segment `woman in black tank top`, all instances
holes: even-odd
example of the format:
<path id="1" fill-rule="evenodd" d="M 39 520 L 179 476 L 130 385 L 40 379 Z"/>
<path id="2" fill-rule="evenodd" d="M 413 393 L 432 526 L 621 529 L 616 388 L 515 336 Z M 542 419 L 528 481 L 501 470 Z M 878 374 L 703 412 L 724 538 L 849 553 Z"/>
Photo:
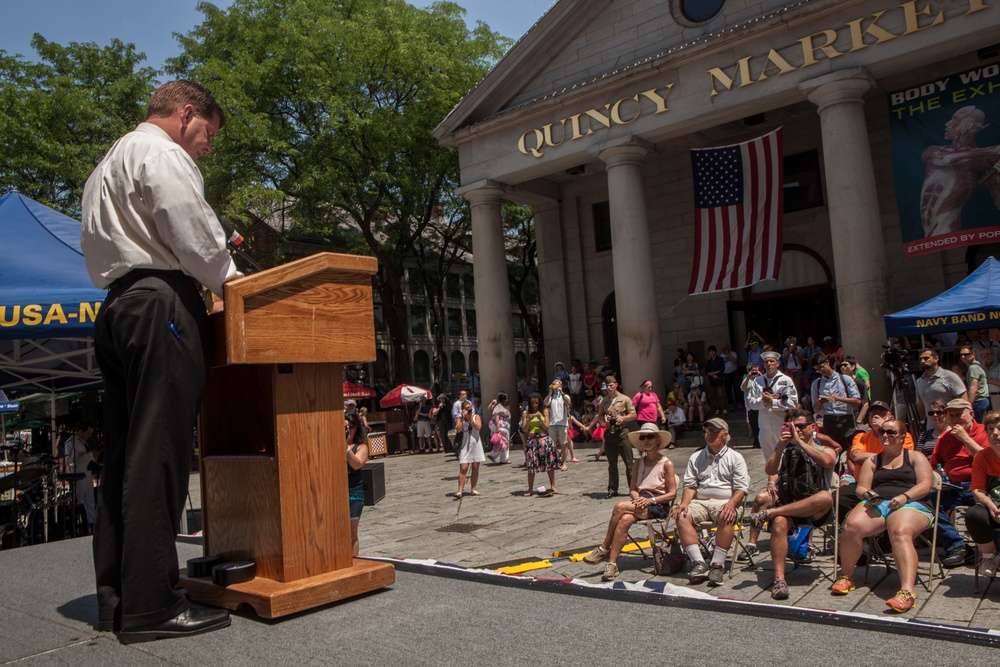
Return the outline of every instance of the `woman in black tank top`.
<path id="1" fill-rule="evenodd" d="M 865 460 L 857 479 L 857 497 L 863 499 L 848 516 L 840 533 L 840 561 L 842 573 L 831 589 L 834 595 L 844 595 L 855 589 L 854 570 L 862 552 L 864 539 L 882 533 L 888 529 L 896 566 L 899 574 L 902 589 L 885 604 L 899 613 L 911 610 L 916 602 L 913 592 L 916 580 L 918 560 L 913 540 L 933 523 L 933 513 L 923 501 L 932 488 L 933 472 L 927 459 L 920 453 L 903 449 L 906 433 L 905 424 L 898 420 L 887 420 L 880 425 L 879 440 L 884 452 Z"/>

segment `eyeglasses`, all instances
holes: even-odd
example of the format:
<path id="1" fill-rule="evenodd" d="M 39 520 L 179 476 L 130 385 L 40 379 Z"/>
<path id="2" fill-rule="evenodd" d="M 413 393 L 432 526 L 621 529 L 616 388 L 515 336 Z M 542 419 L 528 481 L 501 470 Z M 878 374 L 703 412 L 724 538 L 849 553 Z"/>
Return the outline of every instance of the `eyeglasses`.
<path id="1" fill-rule="evenodd" d="M 710 427 L 707 427 L 703 428 L 703 433 L 711 435 L 719 434 L 718 433 L 722 430 Z"/>
<path id="2" fill-rule="evenodd" d="M 849 367 L 850 367 L 850 364 L 845 362 L 838 365 L 842 368 Z"/>
<path id="3" fill-rule="evenodd" d="M 645 434 L 639 434 L 637 438 L 641 441 L 647 440 L 658 439 L 660 435 L 651 433 Z"/>
<path id="4" fill-rule="evenodd" d="M 927 412 L 928 415 L 933 417 L 936 416 L 941 416 L 945 414 L 946 413 L 942 410 L 932 410 Z"/>
<path id="5" fill-rule="evenodd" d="M 964 357 L 965 356 L 973 356 L 973 353 L 971 352 L 963 352 L 959 354 Z"/>
<path id="6" fill-rule="evenodd" d="M 900 432 L 894 429 L 879 429 L 879 437 L 894 437 L 898 436 Z"/>

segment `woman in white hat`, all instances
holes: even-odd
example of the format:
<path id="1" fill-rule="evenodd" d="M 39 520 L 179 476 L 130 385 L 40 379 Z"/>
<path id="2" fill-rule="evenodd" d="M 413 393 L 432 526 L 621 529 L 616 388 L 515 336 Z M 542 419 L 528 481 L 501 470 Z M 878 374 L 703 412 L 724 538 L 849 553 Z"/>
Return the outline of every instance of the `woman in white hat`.
<path id="1" fill-rule="evenodd" d="M 634 463 L 629 493 L 631 499 L 615 503 L 604 542 L 585 557 L 584 561 L 593 564 L 608 560 L 602 580 L 611 581 L 618 577 L 617 557 L 627 540 L 630 527 L 637 521 L 653 518 L 666 518 L 669 514 L 670 506 L 677 493 L 673 462 L 658 451 L 671 443 L 671 434 L 658 428 L 655 423 L 646 423 L 639 430 L 629 433 L 629 441 L 644 454 Z"/>

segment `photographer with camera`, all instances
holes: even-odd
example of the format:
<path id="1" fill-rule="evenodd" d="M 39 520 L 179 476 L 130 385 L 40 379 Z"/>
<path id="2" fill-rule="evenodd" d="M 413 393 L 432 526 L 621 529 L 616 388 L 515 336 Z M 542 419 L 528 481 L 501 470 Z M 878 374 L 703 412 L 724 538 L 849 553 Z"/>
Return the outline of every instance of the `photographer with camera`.
<path id="1" fill-rule="evenodd" d="M 759 429 L 759 441 L 765 460 L 769 459 L 777 447 L 787 411 L 798 407 L 798 394 L 793 380 L 779 371 L 780 354 L 774 351 L 767 351 L 762 354 L 764 369 L 763 374 L 758 367 L 750 367 L 745 385 L 745 389 L 748 412 L 753 411 L 757 414 Z"/>
<path id="2" fill-rule="evenodd" d="M 604 379 L 608 390 L 598 406 L 598 420 L 606 425 L 604 437 L 604 450 L 607 456 L 609 477 L 606 497 L 611 498 L 619 495 L 618 457 L 620 456 L 625 465 L 627 481 L 631 485 L 632 457 L 632 446 L 628 439 L 628 433 L 634 426 L 637 415 L 633 402 L 626 396 L 618 392 L 618 383 L 615 376 L 609 375 Z"/>
<path id="3" fill-rule="evenodd" d="M 823 432 L 832 438 L 845 450 L 850 447 L 850 436 L 857 428 L 854 409 L 861 406 L 862 401 L 857 386 L 852 377 L 834 371 L 832 364 L 837 363 L 837 359 L 830 357 L 821 352 L 813 356 L 810 364 L 819 376 L 811 384 L 811 397 L 814 412 L 823 414 Z"/>
<path id="4" fill-rule="evenodd" d="M 551 383 L 548 393 L 544 399 L 543 404 L 547 412 L 548 420 L 548 436 L 559 449 L 563 463 L 561 467 L 562 472 L 567 470 L 567 462 L 580 462 L 575 458 L 574 444 L 568 436 L 569 417 L 571 413 L 571 400 L 568 394 L 563 392 L 563 382 L 557 378 Z"/>

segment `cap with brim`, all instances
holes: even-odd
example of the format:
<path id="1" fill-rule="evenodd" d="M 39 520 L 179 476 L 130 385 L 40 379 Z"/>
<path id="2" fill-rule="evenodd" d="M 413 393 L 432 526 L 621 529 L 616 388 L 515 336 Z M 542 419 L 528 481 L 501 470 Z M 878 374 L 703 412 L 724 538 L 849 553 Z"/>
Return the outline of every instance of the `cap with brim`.
<path id="1" fill-rule="evenodd" d="M 712 418 L 706 421 L 705 424 L 729 433 L 729 427 L 726 421 L 720 418 Z"/>
<path id="2" fill-rule="evenodd" d="M 608 384 L 613 383 L 618 384 L 618 382 L 615 376 L 610 375 L 605 377 L 605 383 Z"/>
<path id="3" fill-rule="evenodd" d="M 780 360 L 780 353 L 773 351 L 766 351 L 761 354 L 761 359 L 769 359 Z"/>
<path id="4" fill-rule="evenodd" d="M 356 405 L 356 401 L 353 399 L 348 399 L 343 403 L 346 405 Z"/>
<path id="5" fill-rule="evenodd" d="M 560 366 L 564 367 L 564 365 L 561 361 L 557 361 L 556 363 L 555 361 L 554 367 L 560 367 Z"/>
<path id="6" fill-rule="evenodd" d="M 630 432 L 628 436 L 631 444 L 639 449 L 641 446 L 640 434 L 649 433 L 657 433 L 660 438 L 659 447 L 665 447 L 670 444 L 673 435 L 668 431 L 663 431 L 658 428 L 655 423 L 645 423 L 639 430 Z"/>
<path id="7" fill-rule="evenodd" d="M 669 400 L 668 402 L 667 400 L 667 406 L 670 407 L 676 407 L 677 403 L 673 400 Z"/>
<path id="8" fill-rule="evenodd" d="M 953 399 L 946 404 L 946 409 L 967 409 L 972 410 L 972 406 L 966 399 L 957 398 Z"/>
<path id="9" fill-rule="evenodd" d="M 869 406 L 869 413 L 876 410 L 879 410 L 887 412 L 891 412 L 890 406 L 886 403 L 882 401 L 872 401 Z"/>

